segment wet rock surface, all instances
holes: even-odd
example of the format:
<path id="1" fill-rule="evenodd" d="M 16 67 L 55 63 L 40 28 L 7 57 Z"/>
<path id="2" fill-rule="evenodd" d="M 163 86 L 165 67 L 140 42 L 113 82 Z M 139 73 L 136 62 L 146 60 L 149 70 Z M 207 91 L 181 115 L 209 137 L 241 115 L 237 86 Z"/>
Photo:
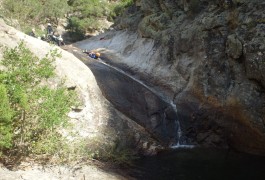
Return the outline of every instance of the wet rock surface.
<path id="1" fill-rule="evenodd" d="M 106 68 L 97 63 L 88 64 L 93 72 L 90 71 L 72 56 L 65 58 L 69 55 L 63 51 L 64 60 L 57 60 L 57 75 L 67 77 L 69 87 L 76 87 L 86 103 L 81 113 L 72 112 L 71 116 L 77 125 L 77 130 L 82 130 L 79 134 L 87 136 L 97 133 L 109 136 L 111 141 L 118 137 L 123 137 L 121 141 L 126 142 L 128 134 L 133 134 L 140 147 L 151 154 L 156 153 L 156 141 L 144 133 L 144 129 L 133 123 L 125 114 L 141 125 L 147 128 L 149 132 L 166 144 L 170 142 L 176 128 L 171 124 L 177 115 L 182 130 L 183 143 L 214 147 L 230 147 L 242 151 L 265 155 L 265 125 L 264 64 L 264 2 L 256 0 L 225 3 L 229 1 L 192 1 L 200 4 L 191 4 L 191 1 L 144 1 L 137 1 L 137 5 L 126 14 L 127 19 L 121 20 L 117 26 L 118 31 L 110 31 L 74 45 L 82 49 L 98 49 L 103 55 L 103 59 L 135 76 L 150 86 L 164 98 L 175 103 L 178 110 L 176 114 L 165 101 L 157 99 L 152 92 L 136 83 L 132 83 L 130 78 L 120 77 L 118 72 L 106 73 Z M 38 41 L 1 24 L 1 45 L 15 46 L 20 39 L 29 41 L 28 45 L 39 55 L 45 55 L 44 49 L 49 50 L 49 46 Z M 110 101 L 103 100 L 102 92 Z M 116 99 L 120 95 L 125 98 Z M 112 105 L 118 106 L 117 111 Z M 72 67 L 76 67 L 76 71 L 73 71 Z M 166 121 L 160 118 L 167 117 Z M 92 73 L 97 74 L 95 78 Z M 128 87 L 133 87 L 135 91 Z"/>
<path id="2" fill-rule="evenodd" d="M 264 12 L 265 4 L 262 0 L 248 1 L 163 1 L 142 0 L 137 2 L 133 11 L 129 11 L 116 26 L 119 31 L 106 33 L 83 42 L 77 43 L 78 47 L 100 50 L 105 53 L 114 54 L 120 58 L 111 59 L 110 63 L 123 67 L 134 74 L 138 74 L 139 78 L 148 83 L 158 91 L 163 93 L 176 104 L 183 133 L 189 143 L 198 143 L 205 146 L 224 147 L 230 147 L 242 151 L 265 155 L 265 115 L 264 72 L 264 20 L 265 16 Z M 97 40 L 101 37 L 109 37 L 102 41 Z"/>
<path id="3" fill-rule="evenodd" d="M 176 134 L 178 128 L 176 124 L 177 116 L 170 104 L 164 101 L 151 91 L 138 82 L 134 80 L 122 73 L 95 61 L 93 62 L 86 63 L 91 70 L 94 74 L 98 84 L 104 96 L 113 104 L 115 108 L 122 112 L 146 129 L 164 145 L 167 145 L 175 142 Z"/>
<path id="4" fill-rule="evenodd" d="M 130 118 L 135 122 L 141 126 L 150 133 L 152 137 L 160 142 L 160 144 L 166 147 L 173 144 L 177 143 L 178 139 L 177 131 L 179 127 L 178 126 L 177 121 L 178 121 L 176 109 L 168 102 L 162 97 L 140 81 L 139 81 L 129 74 L 116 67 L 110 65 L 99 59 L 97 60 L 92 59 L 87 56 L 79 50 L 72 52 L 78 57 L 84 60 L 84 62 L 89 68 L 93 73 L 96 79 L 98 85 L 104 97 L 110 101 L 115 108 Z M 72 49 L 67 49 L 70 51 Z"/>

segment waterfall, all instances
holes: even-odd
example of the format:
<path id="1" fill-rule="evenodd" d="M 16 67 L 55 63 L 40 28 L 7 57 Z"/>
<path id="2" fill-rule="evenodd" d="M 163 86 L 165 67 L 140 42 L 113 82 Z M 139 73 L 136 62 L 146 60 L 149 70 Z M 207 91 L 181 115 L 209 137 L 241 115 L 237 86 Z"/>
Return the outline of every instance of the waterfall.
<path id="1" fill-rule="evenodd" d="M 174 149 L 183 148 L 191 148 L 195 147 L 194 145 L 182 144 L 181 144 L 180 140 L 182 136 L 182 132 L 178 116 L 178 114 L 177 117 L 175 121 L 176 125 L 177 133 L 177 140 L 176 144 L 171 145 L 170 148 Z M 175 104 L 172 102 L 170 103 L 176 114 L 177 114 L 177 109 Z"/>
<path id="2" fill-rule="evenodd" d="M 174 149 L 179 148 L 192 148 L 195 146 L 193 145 L 181 144 L 180 140 L 182 136 L 182 132 L 178 116 L 177 115 L 177 109 L 175 104 L 165 96 L 162 93 L 158 92 L 152 88 L 151 88 L 138 79 L 120 69 L 113 66 L 104 62 L 105 61 L 99 60 L 97 61 L 111 68 L 116 70 L 117 71 L 130 78 L 137 82 L 150 91 L 162 99 L 162 100 L 170 105 L 176 114 L 175 124 L 177 132 L 175 133 L 177 134 L 176 141 L 177 141 L 176 144 L 170 145 L 169 149 L 170 148 Z M 166 116 L 165 113 L 164 115 Z"/>

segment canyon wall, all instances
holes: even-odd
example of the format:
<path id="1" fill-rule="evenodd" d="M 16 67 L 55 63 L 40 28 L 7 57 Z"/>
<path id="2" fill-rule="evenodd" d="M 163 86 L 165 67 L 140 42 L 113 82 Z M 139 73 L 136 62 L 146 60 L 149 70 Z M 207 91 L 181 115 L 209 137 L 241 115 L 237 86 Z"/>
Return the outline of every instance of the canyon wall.
<path id="1" fill-rule="evenodd" d="M 263 72 L 265 68 L 265 3 L 260 0 L 251 1 L 243 0 L 218 1 L 188 0 L 177 1 L 169 0 L 136 0 L 134 6 L 129 8 L 123 16 L 117 20 L 113 30 L 79 43 L 90 49 L 98 49 L 107 57 L 112 57 L 112 63 L 125 68 L 128 72 L 137 73 L 140 79 L 148 83 L 159 92 L 163 92 L 165 97 L 170 98 L 176 104 L 178 111 L 178 117 L 183 131 L 182 144 L 197 144 L 205 146 L 224 147 L 234 148 L 241 151 L 265 155 L 265 77 Z"/>

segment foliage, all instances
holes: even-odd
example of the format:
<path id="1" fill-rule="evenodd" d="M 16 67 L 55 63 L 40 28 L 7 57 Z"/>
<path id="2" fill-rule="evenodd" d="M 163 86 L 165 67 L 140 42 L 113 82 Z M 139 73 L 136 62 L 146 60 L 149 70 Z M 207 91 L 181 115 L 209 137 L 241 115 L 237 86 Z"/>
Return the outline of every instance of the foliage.
<path id="1" fill-rule="evenodd" d="M 15 1 L 11 0 L 4 0 L 3 3 L 2 2 L 4 8 L 10 17 L 16 19 L 26 20 L 31 19 L 34 17 L 38 16 L 41 10 L 41 3 L 40 1 L 30 0 L 24 0 L 26 1 L 19 0 Z"/>
<path id="2" fill-rule="evenodd" d="M 67 3 L 67 0 L 47 0 L 43 3 L 42 7 L 44 7 L 42 11 L 42 18 L 44 18 L 48 19 L 56 24 L 58 24 L 58 22 L 59 18 L 63 18 L 71 9 Z"/>
<path id="3" fill-rule="evenodd" d="M 0 150 L 3 148 L 8 148 L 11 146 L 12 132 L 12 118 L 11 118 L 13 113 L 11 108 L 9 102 L 7 91 L 4 85 L 2 84 L 0 84 L 0 98 L 1 96 L 0 103 Z"/>
<path id="4" fill-rule="evenodd" d="M 68 25 L 67 29 L 71 30 L 72 32 L 81 33 L 79 32 L 84 33 L 87 31 L 92 32 L 103 28 L 101 23 L 99 22 L 103 19 L 106 19 L 111 20 L 122 13 L 124 9 L 133 3 L 133 1 L 131 0 L 122 0 L 113 2 L 111 1 L 109 2 L 105 0 L 71 0 L 73 1 L 69 1 L 69 5 L 71 6 L 73 10 L 72 14 L 69 18 L 68 21 Z"/>
<path id="5" fill-rule="evenodd" d="M 85 33 L 87 31 L 93 31 L 97 29 L 100 29 L 100 25 L 98 22 L 99 19 L 102 18 L 107 15 L 107 9 L 108 5 L 107 1 L 93 0 L 76 0 L 69 3 L 72 7 L 73 8 L 73 12 L 71 16 L 68 20 L 68 26 L 67 28 L 71 30 L 73 32 L 79 33 L 81 32 Z"/>
<path id="6" fill-rule="evenodd" d="M 35 0 L 19 0 L 15 1 L 11 0 L 3 0 L 3 9 L 5 15 L 12 19 L 17 19 L 22 29 L 25 33 L 29 33 L 31 28 L 34 27 L 38 30 L 38 25 L 48 22 L 58 25 L 59 19 L 67 17 L 68 21 L 67 29 L 70 30 L 71 35 L 76 36 L 79 40 L 85 37 L 86 32 L 92 32 L 97 30 L 104 29 L 104 25 L 102 20 L 107 19 L 111 21 L 117 16 L 121 14 L 124 10 L 127 7 L 133 3 L 133 0 L 119 0 L 115 1 L 99 0 L 47 0 L 43 1 Z M 40 32 L 39 34 L 44 34 Z"/>
<path id="7" fill-rule="evenodd" d="M 27 21 L 40 22 L 45 21 L 46 19 L 50 19 L 58 20 L 58 18 L 61 18 L 70 10 L 66 0 L 47 0 L 43 1 L 35 0 L 19 0 L 15 1 L 11 0 L 3 0 L 3 6 L 7 11 L 11 17 L 21 20 L 22 22 L 24 21 L 29 22 Z"/>
<path id="8" fill-rule="evenodd" d="M 118 3 L 116 3 L 110 4 L 110 14 L 109 18 L 113 19 L 114 18 L 121 15 L 127 7 L 131 6 L 132 4 L 133 6 L 133 0 L 122 0 Z"/>
<path id="9" fill-rule="evenodd" d="M 39 29 L 36 27 L 40 24 L 46 23 L 46 21 L 48 21 L 54 24 L 58 24 L 58 22 L 60 18 L 64 18 L 66 13 L 70 12 L 70 8 L 71 9 L 67 3 L 67 0 L 47 0 L 43 1 L 35 0 L 3 0 L 3 10 L 6 17 L 12 20 L 18 20 L 21 29 L 26 33 L 28 33 L 30 28 L 35 27 L 35 29 Z M 42 34 L 44 33 L 39 33 Z"/>
<path id="10" fill-rule="evenodd" d="M 68 120 L 66 115 L 72 105 L 76 95 L 73 91 L 68 91 L 61 83 L 56 89 L 52 89 L 47 86 L 43 85 L 46 79 L 54 76 L 54 67 L 53 65 L 55 58 L 60 55 L 54 50 L 41 59 L 35 56 L 22 43 L 15 48 L 5 50 L 3 58 L 0 62 L 0 65 L 6 68 L 0 71 L 0 94 L 1 98 L 0 103 L 0 154 L 9 155 L 9 151 L 15 154 L 18 152 L 23 155 L 27 155 L 32 153 L 36 154 L 57 155 L 61 158 L 75 158 L 79 156 L 104 160 L 108 160 L 119 163 L 128 163 L 130 159 L 134 159 L 134 154 L 129 150 L 124 147 L 120 148 L 119 141 L 113 144 L 103 143 L 97 145 L 98 141 L 91 141 L 91 146 L 88 146 L 87 142 L 83 141 L 79 144 L 73 143 L 71 147 L 67 144 L 65 139 L 58 133 L 58 129 L 68 124 Z M 132 4 L 132 0 L 109 1 L 105 0 L 47 0 L 43 1 L 31 0 L 3 0 L 4 15 L 8 15 L 12 19 L 18 19 L 21 24 L 23 29 L 29 32 L 32 27 L 48 21 L 55 23 L 66 14 L 68 15 L 68 25 L 71 35 L 76 35 L 81 39 L 87 31 L 94 31 L 103 28 L 99 20 L 108 19 L 113 20 L 117 15 L 121 14 L 126 7 Z"/>
<path id="11" fill-rule="evenodd" d="M 116 164 L 129 165 L 131 164 L 133 160 L 137 159 L 138 157 L 134 151 L 128 147 L 129 139 L 116 138 L 114 141 L 110 141 L 103 137 L 98 136 L 98 137 L 91 138 L 87 144 L 87 148 L 88 148 L 87 152 L 90 158 L 98 159 L 98 160 L 111 162 Z M 129 138 L 131 137 L 126 137 Z M 125 143 L 123 142 L 126 141 Z"/>
<path id="12" fill-rule="evenodd" d="M 60 54 L 55 50 L 46 55 L 44 58 L 40 59 L 32 54 L 29 49 L 26 48 L 22 42 L 18 46 L 12 49 L 6 49 L 1 64 L 6 68 L 0 72 L 0 95 L 2 96 L 0 109 L 1 113 L 0 120 L 1 127 L 0 140 L 0 150 L 5 149 L 7 153 L 8 150 L 17 151 L 25 155 L 31 153 L 41 153 L 48 154 L 55 153 L 61 144 L 57 142 L 63 142 L 62 137 L 58 134 L 57 129 L 63 125 L 67 125 L 67 118 L 66 113 L 70 111 L 70 107 L 74 105 L 75 96 L 74 92 L 70 92 L 61 84 L 56 89 L 52 89 L 47 86 L 43 85 L 44 80 L 54 76 L 54 61 Z"/>

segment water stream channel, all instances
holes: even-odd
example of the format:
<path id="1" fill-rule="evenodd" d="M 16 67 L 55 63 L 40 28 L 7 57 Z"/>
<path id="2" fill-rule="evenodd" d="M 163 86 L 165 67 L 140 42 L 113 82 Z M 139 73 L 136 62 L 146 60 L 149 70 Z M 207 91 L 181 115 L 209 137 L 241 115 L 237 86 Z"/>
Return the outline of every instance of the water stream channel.
<path id="1" fill-rule="evenodd" d="M 177 110 L 174 104 L 160 93 L 147 86 L 142 82 L 127 74 L 123 71 L 107 64 L 102 61 L 88 61 L 86 64 L 92 71 L 103 94 L 117 109 L 127 115 L 138 123 L 146 128 L 149 132 L 158 137 L 172 148 L 166 152 L 162 152 L 155 156 L 144 156 L 134 162 L 128 171 L 128 175 L 134 179 L 149 180 L 155 179 L 160 180 L 224 180 L 228 179 L 235 180 L 265 180 L 265 155 L 264 157 L 241 153 L 230 150 L 216 149 L 206 149 L 182 143 L 186 141 L 180 141 L 182 135 L 180 122 L 178 121 Z"/>

